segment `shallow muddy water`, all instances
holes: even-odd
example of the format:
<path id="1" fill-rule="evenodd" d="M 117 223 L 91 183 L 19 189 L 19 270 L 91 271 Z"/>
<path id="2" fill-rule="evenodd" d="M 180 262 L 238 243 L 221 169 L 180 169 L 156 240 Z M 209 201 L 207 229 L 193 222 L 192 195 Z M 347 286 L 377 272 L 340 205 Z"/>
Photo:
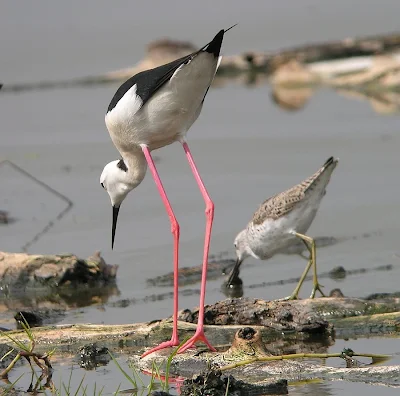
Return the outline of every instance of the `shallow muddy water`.
<path id="1" fill-rule="evenodd" d="M 392 265 L 389 270 L 360 273 L 338 280 L 327 277 L 320 278 L 326 292 L 338 287 L 347 296 L 364 297 L 371 293 L 397 291 L 400 272 L 400 188 L 399 167 L 400 127 L 398 114 L 384 115 L 376 113 L 368 102 L 349 98 L 327 89 L 318 90 L 302 110 L 287 113 L 272 102 L 270 86 L 263 84 L 249 87 L 233 82 L 210 91 L 201 115 L 188 134 L 193 154 L 216 208 L 211 253 L 227 252 L 227 257 L 233 257 L 233 239 L 249 220 L 259 203 L 268 197 L 297 183 L 315 172 L 331 154 L 340 159 L 309 235 L 335 237 L 339 243 L 318 250 L 318 271 L 325 273 L 340 265 L 349 270 Z M 19 251 L 51 220 L 56 224 L 27 249 L 29 253 L 55 253 L 70 252 L 86 257 L 99 249 L 107 262 L 119 264 L 117 292 L 89 307 L 81 306 L 67 313 L 60 323 L 127 323 L 147 321 L 172 314 L 171 287 L 152 286 L 146 281 L 172 271 L 172 240 L 168 218 L 149 173 L 140 187 L 129 195 L 121 208 L 114 252 L 110 247 L 111 209 L 108 196 L 99 185 L 99 177 L 104 165 L 118 156 L 104 124 L 104 112 L 117 88 L 115 84 L 16 93 L 0 92 L 1 124 L 0 160 L 8 159 L 69 198 L 74 203 L 71 209 L 59 222 L 54 219 L 65 207 L 65 203 L 6 164 L 0 166 L 0 210 L 6 210 L 15 221 L 7 225 L 0 225 L 0 250 Z M 189 40 L 200 46 L 218 29 L 240 22 L 224 39 L 224 53 L 233 54 L 252 49 L 268 50 L 355 35 L 369 35 L 393 31 L 398 28 L 399 1 L 340 1 L 324 4 L 318 1 L 304 0 L 295 2 L 231 2 L 229 14 L 222 5 L 215 8 L 214 2 L 191 3 L 176 1 L 160 4 L 128 2 L 115 7 L 105 1 L 29 4 L 20 9 L 16 2 L 4 2 L 0 16 L 2 53 L 0 63 L 0 82 L 9 83 L 65 79 L 98 74 L 128 66 L 140 60 L 149 41 L 165 36 Z M 201 264 L 205 221 L 203 202 L 181 148 L 177 143 L 155 153 L 160 173 L 181 227 L 180 265 L 187 268 Z M 280 255 L 262 263 L 248 258 L 241 270 L 245 296 L 271 299 L 289 295 L 296 284 L 276 282 L 299 276 L 307 262 L 296 255 Z M 290 386 L 290 394 L 312 394 L 349 395 L 355 393 L 376 394 L 376 387 L 358 384 L 324 383 Z M 378 353 L 400 353 L 399 339 L 349 340 L 353 349 Z M 105 386 L 109 395 L 123 379 L 111 363 L 85 377 Z M 197 306 L 199 283 L 183 286 L 179 305 L 182 309 Z M 222 277 L 208 281 L 206 301 L 212 303 L 225 297 L 221 290 Z M 13 327 L 13 311 L 1 314 L 1 325 Z M 69 365 L 55 365 L 64 377 L 69 378 Z M 305 282 L 301 295 L 308 296 L 312 282 Z M 379 387 L 383 395 L 395 394 L 396 390 Z M 339 340 L 334 348 L 340 351 L 343 341 Z M 81 373 L 73 376 L 79 384 Z M 274 284 L 263 288 L 263 281 Z"/>

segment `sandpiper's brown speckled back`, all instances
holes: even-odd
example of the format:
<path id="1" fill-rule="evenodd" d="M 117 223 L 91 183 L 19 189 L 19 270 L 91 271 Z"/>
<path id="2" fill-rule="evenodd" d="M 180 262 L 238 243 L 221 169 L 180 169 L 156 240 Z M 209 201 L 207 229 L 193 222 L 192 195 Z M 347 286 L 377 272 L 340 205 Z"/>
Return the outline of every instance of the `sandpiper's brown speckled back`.
<path id="1" fill-rule="evenodd" d="M 335 168 L 339 160 L 331 156 L 320 169 L 314 174 L 295 186 L 285 191 L 275 195 L 263 202 L 259 208 L 254 214 L 252 221 L 254 225 L 262 224 L 265 220 L 270 219 L 276 220 L 293 210 L 297 204 L 307 197 L 309 192 L 313 191 L 315 187 L 320 186 L 320 183 L 324 183 L 323 191 L 329 182 L 331 174 Z"/>

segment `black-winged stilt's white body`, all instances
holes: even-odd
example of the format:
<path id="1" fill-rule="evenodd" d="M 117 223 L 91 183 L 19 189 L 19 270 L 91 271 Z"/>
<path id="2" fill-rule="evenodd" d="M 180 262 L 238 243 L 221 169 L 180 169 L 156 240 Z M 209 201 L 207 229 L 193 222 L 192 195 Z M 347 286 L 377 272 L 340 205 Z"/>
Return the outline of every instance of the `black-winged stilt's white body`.
<path id="1" fill-rule="evenodd" d="M 110 103 L 105 119 L 112 141 L 122 156 L 120 160 L 113 161 L 106 165 L 100 177 L 100 183 L 109 194 L 113 208 L 112 231 L 112 248 L 114 244 L 115 232 L 120 205 L 130 191 L 139 185 L 143 179 L 148 165 L 158 188 L 171 222 L 171 228 L 174 238 L 174 324 L 172 339 L 147 352 L 143 356 L 162 348 L 179 345 L 177 330 L 178 290 L 178 264 L 179 226 L 158 174 L 151 155 L 151 151 L 178 141 L 182 144 L 188 161 L 206 204 L 206 226 L 199 317 L 196 334 L 180 348 L 181 352 L 193 346 L 196 341 L 203 341 L 210 349 L 214 350 L 204 335 L 203 325 L 205 290 L 209 247 L 214 211 L 214 206 L 202 181 L 185 138 L 187 131 L 199 116 L 207 93 L 221 60 L 220 51 L 224 35 L 231 28 L 219 31 L 212 41 L 197 51 L 165 65 L 136 74 L 120 86 Z"/>
<path id="2" fill-rule="evenodd" d="M 226 285 L 230 287 L 238 276 L 241 263 L 249 256 L 262 260 L 266 260 L 291 245 L 296 237 L 302 239 L 310 253 L 310 260 L 293 293 L 286 299 L 296 299 L 301 286 L 311 266 L 314 268 L 313 288 L 311 298 L 315 296 L 317 289 L 323 294 L 317 279 L 315 241 L 310 237 L 305 235 L 315 217 L 322 199 L 326 192 L 326 188 L 330 180 L 330 176 L 338 163 L 338 159 L 330 157 L 318 171 L 304 181 L 285 191 L 273 196 L 262 203 L 245 229 L 236 236 L 234 243 L 237 259 L 235 266 L 231 272 Z"/>

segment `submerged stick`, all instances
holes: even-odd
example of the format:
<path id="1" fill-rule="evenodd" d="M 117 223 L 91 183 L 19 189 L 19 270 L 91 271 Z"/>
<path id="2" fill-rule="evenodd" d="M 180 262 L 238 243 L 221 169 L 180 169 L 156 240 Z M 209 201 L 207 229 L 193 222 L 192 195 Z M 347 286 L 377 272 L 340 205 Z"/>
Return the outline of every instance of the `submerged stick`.
<path id="1" fill-rule="evenodd" d="M 28 172 L 20 167 L 10 160 L 7 159 L 0 162 L 0 165 L 7 164 L 15 170 L 24 176 L 43 188 L 54 196 L 60 199 L 66 203 L 66 207 L 56 216 L 54 220 L 50 220 L 43 229 L 36 233 L 32 239 L 24 244 L 21 249 L 23 252 L 27 252 L 28 248 L 39 240 L 39 238 L 45 234 L 54 226 L 55 222 L 61 220 L 73 206 L 73 202 L 67 197 L 63 194 L 51 187 Z"/>

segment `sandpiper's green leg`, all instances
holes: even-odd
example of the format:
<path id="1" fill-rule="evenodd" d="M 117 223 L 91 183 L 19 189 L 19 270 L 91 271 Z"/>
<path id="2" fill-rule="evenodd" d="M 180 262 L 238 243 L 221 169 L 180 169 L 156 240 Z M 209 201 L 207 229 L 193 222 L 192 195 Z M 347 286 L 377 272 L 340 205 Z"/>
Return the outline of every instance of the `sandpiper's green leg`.
<path id="1" fill-rule="evenodd" d="M 298 294 L 311 266 L 313 265 L 313 288 L 311 293 L 310 298 L 314 298 L 317 290 L 320 292 L 322 296 L 325 296 L 321 289 L 321 286 L 318 281 L 316 265 L 316 247 L 314 239 L 308 236 L 295 232 L 294 231 L 294 235 L 301 239 L 309 251 L 310 253 L 310 257 L 307 265 L 295 289 L 291 295 L 284 300 L 293 300 L 298 298 Z"/>

